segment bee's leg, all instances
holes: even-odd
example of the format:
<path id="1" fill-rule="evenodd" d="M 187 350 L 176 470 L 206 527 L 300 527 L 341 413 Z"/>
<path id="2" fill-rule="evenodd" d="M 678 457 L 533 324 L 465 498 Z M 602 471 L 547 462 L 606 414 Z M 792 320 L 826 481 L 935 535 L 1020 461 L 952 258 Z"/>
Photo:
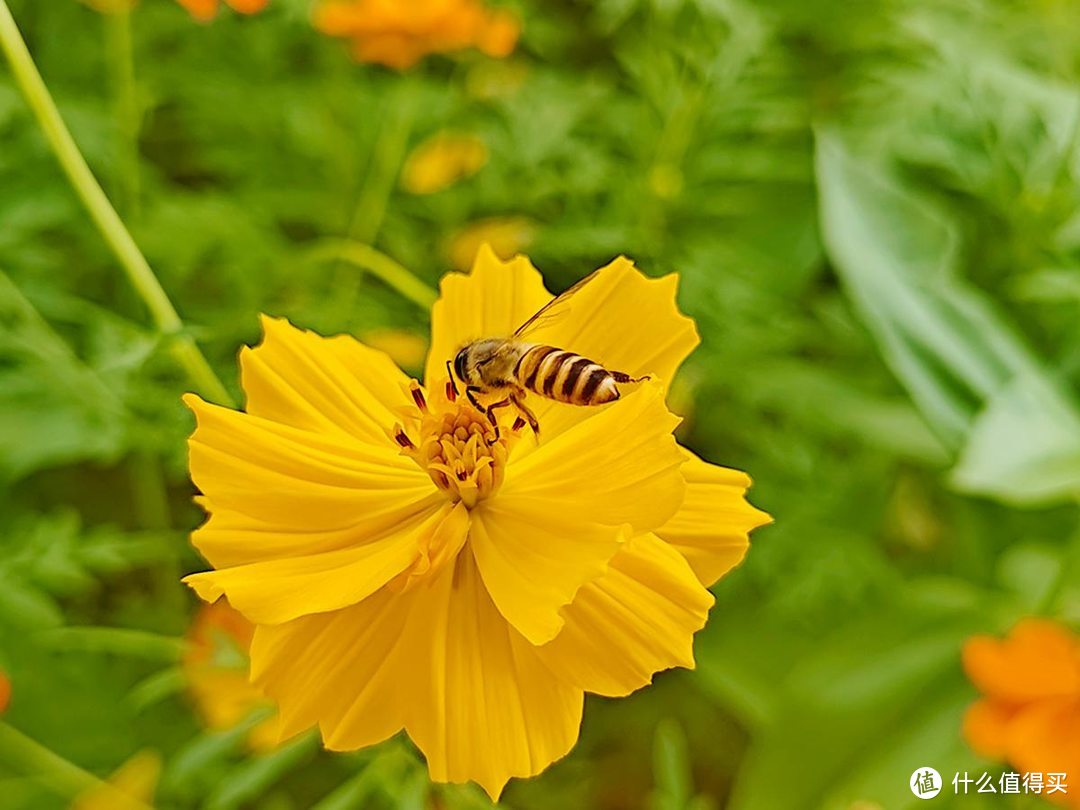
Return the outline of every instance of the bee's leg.
<path id="1" fill-rule="evenodd" d="M 448 376 L 448 381 L 449 393 L 452 392 L 453 396 L 447 398 L 450 398 L 452 402 L 459 394 L 452 369 L 451 367 L 452 361 L 448 359 L 445 365 Z"/>
<path id="2" fill-rule="evenodd" d="M 488 419 L 493 428 L 495 437 L 487 443 L 492 444 L 500 438 L 500 430 L 495 413 L 496 408 L 506 407 L 511 404 L 511 398 L 506 398 L 487 406 L 486 413 Z"/>
<path id="3" fill-rule="evenodd" d="M 529 408 L 524 403 L 519 393 L 515 392 L 510 394 L 510 399 L 520 414 L 524 419 L 529 425 L 535 436 L 539 436 L 540 427 L 537 418 Z"/>
<path id="4" fill-rule="evenodd" d="M 651 375 L 643 375 L 642 377 L 634 378 L 624 372 L 614 371 L 609 372 L 617 383 L 637 383 L 651 379 Z"/>
<path id="5" fill-rule="evenodd" d="M 479 387 L 470 385 L 466 387 L 465 393 L 470 402 L 476 410 L 482 413 L 486 413 L 487 408 L 478 401 L 475 395 L 484 391 Z"/>

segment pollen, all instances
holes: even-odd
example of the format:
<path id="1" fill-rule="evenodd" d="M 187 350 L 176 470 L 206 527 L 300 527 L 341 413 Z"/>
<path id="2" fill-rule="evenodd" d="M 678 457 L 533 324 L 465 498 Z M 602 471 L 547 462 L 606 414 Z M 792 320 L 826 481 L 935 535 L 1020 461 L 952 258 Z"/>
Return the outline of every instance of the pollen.
<path id="1" fill-rule="evenodd" d="M 454 502 L 462 502 L 469 509 L 497 491 L 503 481 L 508 454 L 507 437 L 497 435 L 487 417 L 464 400 L 446 402 L 446 410 L 432 412 L 418 384 L 412 383 L 411 392 L 418 416 L 414 439 L 401 424 L 395 425 L 392 435 L 394 442 L 423 469 L 427 472 L 438 489 Z"/>

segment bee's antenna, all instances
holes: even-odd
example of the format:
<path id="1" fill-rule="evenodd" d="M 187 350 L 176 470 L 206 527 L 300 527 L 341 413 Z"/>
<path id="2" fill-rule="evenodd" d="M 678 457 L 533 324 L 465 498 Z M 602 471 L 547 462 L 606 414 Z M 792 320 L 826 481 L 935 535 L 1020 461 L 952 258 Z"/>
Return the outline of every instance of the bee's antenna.
<path id="1" fill-rule="evenodd" d="M 451 366 L 452 361 L 448 359 L 445 365 L 448 374 L 447 391 L 447 396 L 451 401 L 455 401 L 459 393 L 456 384 Z"/>

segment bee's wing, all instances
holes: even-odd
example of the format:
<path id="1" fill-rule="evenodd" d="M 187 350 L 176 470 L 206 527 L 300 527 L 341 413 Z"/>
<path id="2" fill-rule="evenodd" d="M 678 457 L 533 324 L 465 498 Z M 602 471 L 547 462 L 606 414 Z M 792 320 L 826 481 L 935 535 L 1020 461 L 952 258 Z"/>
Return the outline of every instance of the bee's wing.
<path id="1" fill-rule="evenodd" d="M 566 314 L 566 305 L 574 294 L 581 290 L 584 286 L 596 278 L 599 271 L 599 269 L 581 279 L 566 290 L 548 302 L 515 330 L 512 337 L 523 338 L 529 333 L 559 317 Z"/>

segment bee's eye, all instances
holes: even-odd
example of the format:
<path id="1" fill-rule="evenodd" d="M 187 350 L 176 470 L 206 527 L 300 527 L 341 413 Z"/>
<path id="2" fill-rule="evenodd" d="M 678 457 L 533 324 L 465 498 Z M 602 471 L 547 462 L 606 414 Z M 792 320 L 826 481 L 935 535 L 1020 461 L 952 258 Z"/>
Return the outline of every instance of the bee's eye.
<path id="1" fill-rule="evenodd" d="M 459 379 L 463 382 L 465 381 L 466 365 L 466 361 L 467 353 L 465 349 L 461 349 L 456 356 L 454 362 L 454 368 Z"/>

